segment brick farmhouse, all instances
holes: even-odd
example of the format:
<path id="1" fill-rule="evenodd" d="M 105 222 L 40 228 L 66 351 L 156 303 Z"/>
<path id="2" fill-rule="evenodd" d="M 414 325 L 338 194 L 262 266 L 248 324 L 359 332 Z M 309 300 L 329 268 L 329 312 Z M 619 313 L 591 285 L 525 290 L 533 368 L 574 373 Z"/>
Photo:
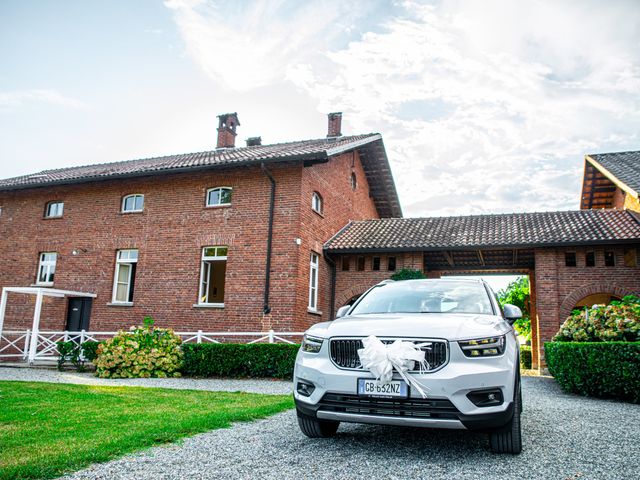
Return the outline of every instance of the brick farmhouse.
<path id="1" fill-rule="evenodd" d="M 1 331 L 30 329 L 37 303 L 29 293 L 41 290 L 75 292 L 64 297 L 44 297 L 39 329 L 109 331 L 140 323 L 144 316 L 152 316 L 158 324 L 182 331 L 303 331 L 311 324 L 332 319 L 337 309 L 401 268 L 419 269 L 429 276 L 487 273 L 527 273 L 532 285 L 534 366 L 543 366 L 540 344 L 550 338 L 573 307 L 640 292 L 639 237 L 640 152 L 586 156 L 581 211 L 429 218 L 404 218 L 381 136 L 377 134 L 342 136 L 340 113 L 329 114 L 326 138 L 262 146 L 260 137 L 249 138 L 245 147 L 236 146 L 238 114 L 219 115 L 217 148 L 213 151 L 52 170 L 0 181 L 0 248 L 6 254 L 0 267 L 0 287 L 5 287 Z"/>

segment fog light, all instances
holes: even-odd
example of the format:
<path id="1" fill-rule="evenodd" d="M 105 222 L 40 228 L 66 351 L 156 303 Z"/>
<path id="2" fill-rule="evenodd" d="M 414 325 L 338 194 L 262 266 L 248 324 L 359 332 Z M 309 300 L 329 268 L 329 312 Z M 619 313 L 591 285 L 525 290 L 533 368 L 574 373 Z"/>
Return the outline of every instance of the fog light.
<path id="1" fill-rule="evenodd" d="M 489 389 L 487 390 L 479 390 L 473 391 L 468 393 L 467 396 L 471 402 L 475 405 L 479 407 L 487 407 L 499 405 L 503 404 L 503 397 L 501 389 Z"/>
<path id="2" fill-rule="evenodd" d="M 303 381 L 302 380 L 297 383 L 296 391 L 301 395 L 307 397 L 311 396 L 315 389 L 315 385 L 309 382 Z"/>

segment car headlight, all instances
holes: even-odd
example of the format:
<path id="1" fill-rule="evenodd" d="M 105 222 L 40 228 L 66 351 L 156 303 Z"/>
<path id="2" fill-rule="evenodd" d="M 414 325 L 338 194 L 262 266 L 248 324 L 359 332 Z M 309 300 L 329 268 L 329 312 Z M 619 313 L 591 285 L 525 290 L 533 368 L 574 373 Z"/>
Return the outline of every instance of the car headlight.
<path id="1" fill-rule="evenodd" d="M 462 341 L 458 342 L 465 356 L 470 357 L 484 357 L 500 355 L 504 353 L 506 344 L 506 339 L 504 335 L 500 336 Z"/>
<path id="2" fill-rule="evenodd" d="M 310 353 L 319 353 L 321 349 L 324 339 L 317 337 L 312 336 L 305 334 L 303 340 L 301 349 L 305 352 Z"/>

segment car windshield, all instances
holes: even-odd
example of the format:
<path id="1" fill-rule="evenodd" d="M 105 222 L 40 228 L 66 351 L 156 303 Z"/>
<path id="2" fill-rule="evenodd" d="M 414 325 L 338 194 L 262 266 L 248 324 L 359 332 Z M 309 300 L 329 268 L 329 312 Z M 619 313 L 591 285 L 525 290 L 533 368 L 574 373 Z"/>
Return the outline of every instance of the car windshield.
<path id="1" fill-rule="evenodd" d="M 452 313 L 493 314 L 491 303 L 487 291 L 482 283 L 478 282 L 444 280 L 425 280 L 421 281 L 402 281 L 380 285 L 373 288 L 359 301 L 349 315 L 388 313 Z"/>

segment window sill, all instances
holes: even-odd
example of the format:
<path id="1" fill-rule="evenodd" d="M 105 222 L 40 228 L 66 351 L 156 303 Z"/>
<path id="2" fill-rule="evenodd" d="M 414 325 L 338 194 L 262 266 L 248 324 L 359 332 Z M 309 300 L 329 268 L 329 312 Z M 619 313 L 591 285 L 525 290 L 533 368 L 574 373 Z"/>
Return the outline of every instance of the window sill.
<path id="1" fill-rule="evenodd" d="M 312 211 L 317 215 L 322 218 L 324 218 L 324 214 L 312 208 Z"/>
<path id="2" fill-rule="evenodd" d="M 230 208 L 231 206 L 230 202 L 229 204 L 210 205 L 205 205 L 204 210 L 215 209 L 226 208 Z"/>
<path id="3" fill-rule="evenodd" d="M 224 303 L 214 303 L 206 304 L 202 303 L 204 304 L 193 304 L 193 308 L 216 308 L 220 309 L 224 308 Z"/>
<path id="4" fill-rule="evenodd" d="M 116 307 L 132 307 L 134 306 L 133 302 L 111 302 L 106 304 L 107 306 Z"/>
<path id="5" fill-rule="evenodd" d="M 61 215 L 59 216 L 45 216 L 44 215 L 43 220 L 57 220 L 65 218 Z"/>
<path id="6" fill-rule="evenodd" d="M 307 312 L 311 314 L 320 316 L 322 315 L 322 311 L 316 310 L 311 308 L 307 308 Z"/>
<path id="7" fill-rule="evenodd" d="M 119 213 L 122 215 L 141 214 L 144 213 L 144 210 L 137 210 L 135 211 L 120 211 Z"/>
<path id="8" fill-rule="evenodd" d="M 33 287 L 53 287 L 55 283 L 51 282 L 47 282 L 49 283 L 34 283 L 29 286 Z"/>

